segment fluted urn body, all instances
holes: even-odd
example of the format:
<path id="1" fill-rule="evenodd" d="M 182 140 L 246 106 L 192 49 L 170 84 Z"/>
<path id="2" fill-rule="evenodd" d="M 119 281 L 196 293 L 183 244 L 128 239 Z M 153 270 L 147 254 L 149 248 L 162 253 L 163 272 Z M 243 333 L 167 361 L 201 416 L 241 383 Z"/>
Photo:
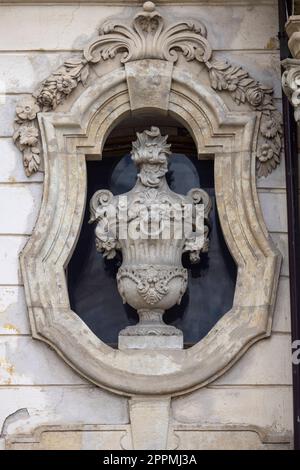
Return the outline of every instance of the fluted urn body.
<path id="1" fill-rule="evenodd" d="M 151 338 L 164 336 L 164 345 L 167 337 L 177 337 L 177 345 L 182 343 L 182 332 L 174 327 L 164 323 L 162 317 L 164 312 L 176 304 L 180 303 L 187 287 L 188 273 L 182 265 L 182 253 L 189 251 L 191 262 L 199 262 L 201 252 L 208 251 L 208 231 L 207 220 L 210 209 L 210 199 L 206 192 L 200 189 L 193 189 L 185 196 L 174 193 L 168 186 L 165 176 L 168 170 L 167 160 L 170 154 L 170 147 L 167 143 L 167 137 L 162 137 L 158 128 L 152 127 L 150 131 L 144 131 L 133 144 L 132 158 L 138 168 L 137 182 L 132 190 L 120 196 L 115 196 L 107 190 L 97 191 L 90 202 L 91 222 L 97 222 L 95 233 L 97 250 L 103 253 L 105 257 L 112 258 L 121 250 L 123 260 L 117 274 L 118 289 L 123 301 L 137 310 L 140 322 L 136 325 L 130 326 L 120 332 L 120 337 L 148 337 L 147 345 L 151 344 Z"/>

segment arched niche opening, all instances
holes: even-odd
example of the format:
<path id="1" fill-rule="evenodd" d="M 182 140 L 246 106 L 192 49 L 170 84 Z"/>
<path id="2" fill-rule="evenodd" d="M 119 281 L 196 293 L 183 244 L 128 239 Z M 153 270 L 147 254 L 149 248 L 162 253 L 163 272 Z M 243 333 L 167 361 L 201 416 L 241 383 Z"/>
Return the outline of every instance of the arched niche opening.
<path id="1" fill-rule="evenodd" d="M 141 74 L 141 61 L 130 63 L 130 67 L 120 68 L 108 73 L 83 90 L 68 112 L 39 113 L 38 120 L 41 132 L 45 173 L 43 200 L 38 220 L 33 233 L 21 254 L 20 261 L 33 337 L 48 342 L 76 371 L 99 386 L 127 396 L 157 394 L 176 396 L 204 386 L 221 375 L 239 359 L 252 344 L 270 335 L 281 258 L 268 234 L 260 209 L 255 180 L 256 151 L 259 139 L 259 116 L 256 112 L 230 111 L 219 95 L 190 74 L 184 67 L 165 67 L 169 78 L 160 82 L 169 86 L 162 95 L 169 99 L 153 101 L 147 87 L 148 74 Z M 213 154 L 216 198 L 224 237 L 237 266 L 237 278 L 232 308 L 224 314 L 206 336 L 190 348 L 179 351 L 141 350 L 128 351 L 112 349 L 95 334 L 71 307 L 66 273 L 81 234 L 87 199 L 86 160 L 102 155 L 104 143 L 108 143 L 116 124 L 136 111 L 138 110 L 155 109 L 174 117 L 190 130 L 202 159 L 207 159 L 209 154 Z M 161 75 L 161 61 L 151 60 L 151 66 Z M 163 127 L 158 120 L 149 124 Z M 94 289 L 99 290 L 103 287 L 97 283 Z"/>
<path id="2" fill-rule="evenodd" d="M 135 309 L 123 304 L 117 289 L 116 277 L 117 271 L 122 261 L 120 256 L 113 260 L 106 260 L 95 249 L 94 227 L 88 224 L 89 214 L 88 201 L 98 189 L 107 189 L 116 195 L 129 191 L 135 185 L 136 169 L 130 158 L 131 144 L 136 138 L 136 132 L 140 132 L 154 125 L 160 127 L 162 134 L 167 134 L 172 147 L 172 151 L 167 178 L 172 191 L 185 195 L 192 187 L 201 187 L 209 193 L 213 203 L 213 207 L 210 217 L 210 249 L 208 254 L 203 257 L 199 265 L 191 265 L 187 256 L 183 256 L 183 264 L 189 271 L 188 287 L 180 305 L 168 310 L 164 317 L 165 322 L 175 326 L 183 331 L 185 347 L 190 347 L 205 337 L 222 316 L 232 308 L 237 274 L 237 267 L 226 245 L 221 227 L 216 203 L 214 177 L 214 156 L 210 154 L 198 156 L 195 144 L 188 130 L 170 116 L 163 116 L 156 113 L 144 112 L 135 117 L 128 117 L 120 122 L 109 135 L 104 146 L 101 160 L 87 157 L 87 202 L 82 226 L 78 241 L 67 269 L 68 288 L 71 308 L 102 341 L 116 349 L 119 331 L 129 325 L 137 323 L 138 319 Z"/>

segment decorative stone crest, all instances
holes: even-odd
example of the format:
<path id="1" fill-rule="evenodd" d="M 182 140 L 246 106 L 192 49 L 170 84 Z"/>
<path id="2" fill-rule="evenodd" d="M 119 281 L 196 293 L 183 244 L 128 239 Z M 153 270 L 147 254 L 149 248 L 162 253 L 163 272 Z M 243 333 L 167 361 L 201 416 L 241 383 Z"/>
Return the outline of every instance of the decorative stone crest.
<path id="1" fill-rule="evenodd" d="M 159 59 L 176 63 L 180 55 L 184 56 L 187 61 L 196 61 L 204 64 L 208 70 L 212 88 L 217 91 L 228 91 L 237 104 L 248 103 L 252 109 L 261 113 L 261 119 L 258 143 L 256 151 L 258 176 L 267 176 L 280 162 L 282 132 L 281 117 L 273 102 L 272 96 L 273 90 L 262 85 L 239 66 L 234 66 L 225 61 L 216 61 L 212 59 L 212 50 L 207 38 L 207 32 L 205 26 L 197 21 L 182 21 L 166 26 L 163 17 L 156 9 L 154 3 L 148 1 L 144 3 L 143 10 L 136 15 L 130 25 L 109 21 L 105 22 L 99 31 L 99 37 L 94 40 L 85 48 L 83 56 L 69 59 L 45 80 L 31 98 L 19 104 L 16 109 L 16 130 L 14 136 L 14 141 L 23 154 L 23 160 L 26 173 L 29 176 L 38 170 L 40 165 L 40 146 L 39 131 L 36 117 L 38 112 L 53 110 L 66 99 L 69 94 L 80 84 L 84 85 L 88 78 L 90 65 L 114 58 L 119 54 L 121 64 L 140 59 Z"/>
<path id="2" fill-rule="evenodd" d="M 137 141 L 133 142 L 132 157 L 139 171 L 135 187 L 125 195 L 113 196 L 109 191 L 103 190 L 97 191 L 91 200 L 90 207 L 91 217 L 90 222 L 96 222 L 96 248 L 107 258 L 114 258 L 119 250 L 122 254 L 123 261 L 117 275 L 118 288 L 123 300 L 137 310 L 141 321 L 138 325 L 128 327 L 119 334 L 123 336 L 179 336 L 181 340 L 182 333 L 174 327 L 165 325 L 162 320 L 163 313 L 175 304 L 179 304 L 187 286 L 187 270 L 183 268 L 181 258 L 183 252 L 189 252 L 191 263 L 200 262 L 200 254 L 208 251 L 209 240 L 208 218 L 211 206 L 210 198 L 204 190 L 192 189 L 187 196 L 182 196 L 171 191 L 165 177 L 168 170 L 167 158 L 170 154 L 170 145 L 166 143 L 167 137 L 162 137 L 158 128 L 153 127 L 149 130 L 137 135 Z M 197 211 L 201 206 L 203 210 L 201 222 L 197 217 Z"/>
<path id="3" fill-rule="evenodd" d="M 173 62 L 177 62 L 180 52 L 184 55 L 188 61 L 197 60 L 200 62 L 205 62 L 210 59 L 212 52 L 211 48 L 206 38 L 207 34 L 205 26 L 199 22 L 195 21 L 184 21 L 176 23 L 166 27 L 164 20 L 160 13 L 155 9 L 155 4 L 151 2 L 145 2 L 143 6 L 143 11 L 139 12 L 134 18 L 131 26 L 121 24 L 109 20 L 103 24 L 99 31 L 99 38 L 91 43 L 84 51 L 84 56 L 89 62 L 94 63 L 115 57 L 117 53 L 121 53 L 120 62 L 124 63 L 136 60 L 145 59 L 159 59 Z"/>

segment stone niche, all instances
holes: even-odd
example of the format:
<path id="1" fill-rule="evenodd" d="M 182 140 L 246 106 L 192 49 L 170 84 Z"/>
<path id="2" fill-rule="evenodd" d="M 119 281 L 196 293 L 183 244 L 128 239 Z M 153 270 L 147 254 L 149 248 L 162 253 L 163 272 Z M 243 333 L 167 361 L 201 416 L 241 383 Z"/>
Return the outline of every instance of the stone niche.
<path id="1" fill-rule="evenodd" d="M 129 191 L 135 186 L 137 170 L 130 154 L 132 143 L 136 138 L 136 132 L 140 133 L 149 128 L 154 121 L 159 127 L 163 135 L 167 135 L 172 154 L 169 158 L 169 165 L 166 177 L 168 183 L 174 192 L 183 196 L 187 194 L 194 188 L 203 188 L 208 194 L 212 205 L 209 215 L 209 251 L 200 256 L 200 262 L 191 262 L 188 252 L 184 253 L 182 261 L 188 275 L 187 288 L 180 303 L 169 309 L 164 316 L 164 321 L 169 325 L 174 326 L 182 332 L 185 347 L 191 347 L 203 338 L 224 314 L 232 308 L 235 290 L 237 269 L 234 261 L 226 245 L 221 228 L 215 199 L 214 176 L 214 160 L 212 155 L 198 157 L 196 147 L 188 131 L 168 115 L 164 117 L 158 113 L 144 114 L 122 120 L 110 134 L 104 145 L 101 160 L 87 160 L 87 203 L 100 187 L 116 196 Z M 123 304 L 122 299 L 117 287 L 116 279 L 122 260 L 121 252 L 114 251 L 111 256 L 104 256 L 95 250 L 95 224 L 89 224 L 90 216 L 89 204 L 87 204 L 79 238 L 67 268 L 68 287 L 71 307 L 100 339 L 111 346 L 117 349 L 119 332 L 139 321 L 136 311 L 127 304 Z M 153 350 L 153 335 L 149 345 Z M 156 264 L 160 264 L 161 257 L 157 257 Z M 163 233 L 158 237 L 163 239 Z M 150 198 L 150 205 L 154 201 Z"/>
<path id="2" fill-rule="evenodd" d="M 164 448 L 175 445 L 168 443 L 168 435 L 171 398 L 203 387 L 227 371 L 253 343 L 270 335 L 281 258 L 271 241 L 263 219 L 257 195 L 256 178 L 268 175 L 279 163 L 281 144 L 281 121 L 272 100 L 272 90 L 261 85 L 243 69 L 224 62 L 215 62 L 205 26 L 197 21 L 187 21 L 163 17 L 152 2 L 147 2 L 126 25 L 120 20 L 106 21 L 97 37 L 85 49 L 82 57 L 69 59 L 47 79 L 26 103 L 18 105 L 15 142 L 23 153 L 24 165 L 29 176 L 43 164 L 45 175 L 43 202 L 35 229 L 20 258 L 33 337 L 51 345 L 63 359 L 81 375 L 98 386 L 130 398 L 129 407 L 133 448 Z M 118 124 L 129 118 L 140 119 L 145 112 L 178 122 L 189 132 L 196 147 L 198 159 L 213 157 L 216 203 L 223 235 L 237 269 L 237 276 L 232 306 L 201 340 L 188 349 L 114 349 L 100 340 L 71 308 L 66 275 L 66 271 L 79 237 L 85 212 L 87 188 L 86 160 L 100 160 L 107 139 Z M 230 110 L 224 96 L 232 98 L 233 105 Z M 200 72 L 195 75 L 197 65 Z"/>

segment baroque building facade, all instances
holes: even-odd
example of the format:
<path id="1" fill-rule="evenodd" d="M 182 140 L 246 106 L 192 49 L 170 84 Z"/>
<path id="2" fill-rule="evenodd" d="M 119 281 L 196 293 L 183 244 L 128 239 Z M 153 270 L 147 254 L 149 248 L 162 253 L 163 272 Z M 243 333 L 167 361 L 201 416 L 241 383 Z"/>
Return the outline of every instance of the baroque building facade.
<path id="1" fill-rule="evenodd" d="M 0 409 L 1 445 L 3 449 L 266 449 L 291 449 L 297 446 L 298 367 L 291 359 L 291 342 L 297 340 L 297 218 L 292 198 L 298 199 L 292 132 L 290 100 L 299 121 L 299 23 L 293 3 L 274 0 L 140 2 L 100 1 L 92 2 L 0 2 L 0 206 L 0 342 Z M 124 194 L 129 223 L 149 226 L 149 220 L 161 228 L 171 211 L 168 236 L 122 237 L 121 205 Z M 178 239 L 174 228 L 186 203 L 191 209 L 191 235 Z M 284 28 L 290 14 L 286 29 L 293 58 L 288 58 Z M 202 206 L 202 227 L 196 228 L 197 207 Z M 155 207 L 145 219 L 145 209 Z"/>

